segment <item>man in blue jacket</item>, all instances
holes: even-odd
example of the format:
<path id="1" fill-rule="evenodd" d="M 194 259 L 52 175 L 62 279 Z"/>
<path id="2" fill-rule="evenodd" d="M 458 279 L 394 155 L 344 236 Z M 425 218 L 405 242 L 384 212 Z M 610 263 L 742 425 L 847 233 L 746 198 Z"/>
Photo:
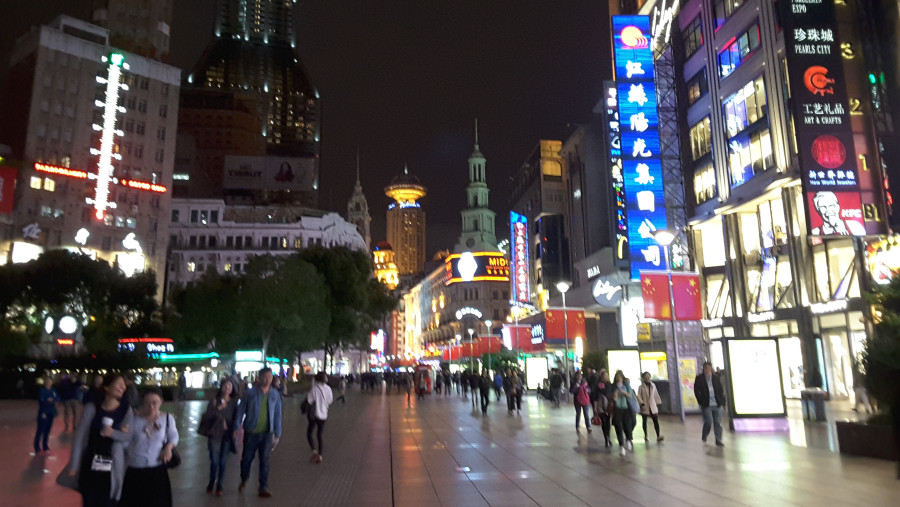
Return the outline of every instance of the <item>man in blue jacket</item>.
<path id="1" fill-rule="evenodd" d="M 271 387 L 273 376 L 271 368 L 263 368 L 259 372 L 255 387 L 248 389 L 238 406 L 233 426 L 243 433 L 243 450 L 241 462 L 241 482 L 238 491 L 242 493 L 250 474 L 250 468 L 255 454 L 259 454 L 259 489 L 258 493 L 260 497 L 271 497 L 273 493 L 267 488 L 270 454 L 280 439 L 282 432 L 282 401 L 280 393 Z"/>

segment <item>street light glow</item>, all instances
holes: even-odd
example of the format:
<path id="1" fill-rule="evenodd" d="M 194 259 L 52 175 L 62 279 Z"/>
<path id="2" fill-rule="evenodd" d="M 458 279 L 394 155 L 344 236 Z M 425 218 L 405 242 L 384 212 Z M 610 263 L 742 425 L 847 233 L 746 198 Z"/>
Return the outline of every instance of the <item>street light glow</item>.
<path id="1" fill-rule="evenodd" d="M 675 240 L 676 236 L 673 232 L 663 229 L 659 229 L 652 233 L 654 239 L 660 246 L 667 247 Z"/>
<path id="2" fill-rule="evenodd" d="M 571 283 L 567 281 L 561 281 L 556 284 L 556 286 L 560 293 L 564 294 L 568 291 L 571 286 Z"/>

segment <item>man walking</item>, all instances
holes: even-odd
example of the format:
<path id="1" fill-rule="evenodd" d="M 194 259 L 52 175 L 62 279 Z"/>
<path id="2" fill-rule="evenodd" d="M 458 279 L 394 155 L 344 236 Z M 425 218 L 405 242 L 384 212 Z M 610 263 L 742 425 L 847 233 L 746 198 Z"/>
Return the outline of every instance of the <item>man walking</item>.
<path id="1" fill-rule="evenodd" d="M 273 376 L 271 368 L 263 368 L 259 373 L 255 387 L 248 390 L 238 406 L 234 427 L 240 428 L 243 433 L 243 450 L 241 462 L 241 481 L 238 491 L 242 493 L 250 474 L 250 468 L 255 454 L 259 454 L 259 488 L 258 493 L 260 497 L 271 497 L 272 494 L 268 488 L 268 478 L 270 454 L 280 439 L 282 432 L 282 399 L 280 393 L 271 387 Z"/>
<path id="2" fill-rule="evenodd" d="M 482 415 L 487 417 L 487 410 L 489 403 L 493 382 L 488 371 L 487 370 L 483 370 L 479 383 L 480 398 Z"/>
<path id="3" fill-rule="evenodd" d="M 721 422 L 721 407 L 725 406 L 726 400 L 723 387 L 718 376 L 713 375 L 711 363 L 706 361 L 703 365 L 702 374 L 696 377 L 694 385 L 695 396 L 702 410 L 703 421 L 702 440 L 706 442 L 711 426 L 714 426 L 716 445 L 720 447 L 724 447 Z"/>

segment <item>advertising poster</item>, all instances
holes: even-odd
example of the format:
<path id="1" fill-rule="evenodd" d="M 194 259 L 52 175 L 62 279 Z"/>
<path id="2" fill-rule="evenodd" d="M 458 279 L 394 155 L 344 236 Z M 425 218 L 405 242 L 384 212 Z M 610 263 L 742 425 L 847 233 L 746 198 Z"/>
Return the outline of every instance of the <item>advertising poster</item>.
<path id="1" fill-rule="evenodd" d="M 730 339 L 726 341 L 729 365 L 728 369 L 733 389 L 733 400 L 728 400 L 734 407 L 735 416 L 786 415 L 783 389 L 779 364 L 778 343 L 775 338 L 769 339 Z"/>
<path id="2" fill-rule="evenodd" d="M 224 165 L 223 186 L 229 189 L 258 190 L 276 190 L 309 191 L 313 190 L 317 180 L 317 175 L 313 158 L 295 157 L 255 156 L 226 156 Z"/>
<path id="3" fill-rule="evenodd" d="M 511 238 L 511 252 L 512 274 L 511 280 L 513 299 L 518 302 L 525 303 L 531 303 L 528 234 L 528 221 L 524 215 L 511 211 L 510 216 Z"/>
<path id="4" fill-rule="evenodd" d="M 811 235 L 833 236 L 838 235 L 866 235 L 860 192 L 857 158 L 854 147 L 846 80 L 842 58 L 842 42 L 836 29 L 835 0 L 786 0 L 781 2 L 791 92 L 803 187 L 807 197 L 806 209 Z"/>
<path id="5" fill-rule="evenodd" d="M 447 286 L 453 283 L 477 281 L 501 281 L 508 282 L 510 275 L 509 262 L 504 254 L 499 252 L 465 252 L 461 254 L 452 254 L 445 259 L 445 278 Z"/>
<path id="6" fill-rule="evenodd" d="M 699 412 L 700 408 L 694 393 L 694 384 L 697 374 L 697 361 L 693 358 L 683 358 L 678 360 L 678 373 L 681 395 L 681 401 L 684 408 L 685 412 Z"/>
<path id="7" fill-rule="evenodd" d="M 612 16 L 613 43 L 617 91 L 616 96 L 617 112 L 619 119 L 619 141 L 627 220 L 626 228 L 632 280 L 640 279 L 640 271 L 665 269 L 664 252 L 654 239 L 653 233 L 667 227 L 664 189 L 660 156 L 659 121 L 654 76 L 655 72 L 653 54 L 650 44 L 650 20 L 648 16 Z"/>

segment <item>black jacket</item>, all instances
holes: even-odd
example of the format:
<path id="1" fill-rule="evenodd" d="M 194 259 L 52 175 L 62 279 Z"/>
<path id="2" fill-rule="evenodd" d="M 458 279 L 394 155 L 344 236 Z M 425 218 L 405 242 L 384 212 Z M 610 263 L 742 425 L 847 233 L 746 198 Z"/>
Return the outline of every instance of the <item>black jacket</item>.
<path id="1" fill-rule="evenodd" d="M 709 388 L 704 374 L 701 374 L 696 377 L 694 385 L 694 393 L 699 405 L 704 408 L 708 407 L 710 404 Z M 726 405 L 726 399 L 723 387 L 718 376 L 713 374 L 711 378 L 717 405 L 721 407 Z"/>

